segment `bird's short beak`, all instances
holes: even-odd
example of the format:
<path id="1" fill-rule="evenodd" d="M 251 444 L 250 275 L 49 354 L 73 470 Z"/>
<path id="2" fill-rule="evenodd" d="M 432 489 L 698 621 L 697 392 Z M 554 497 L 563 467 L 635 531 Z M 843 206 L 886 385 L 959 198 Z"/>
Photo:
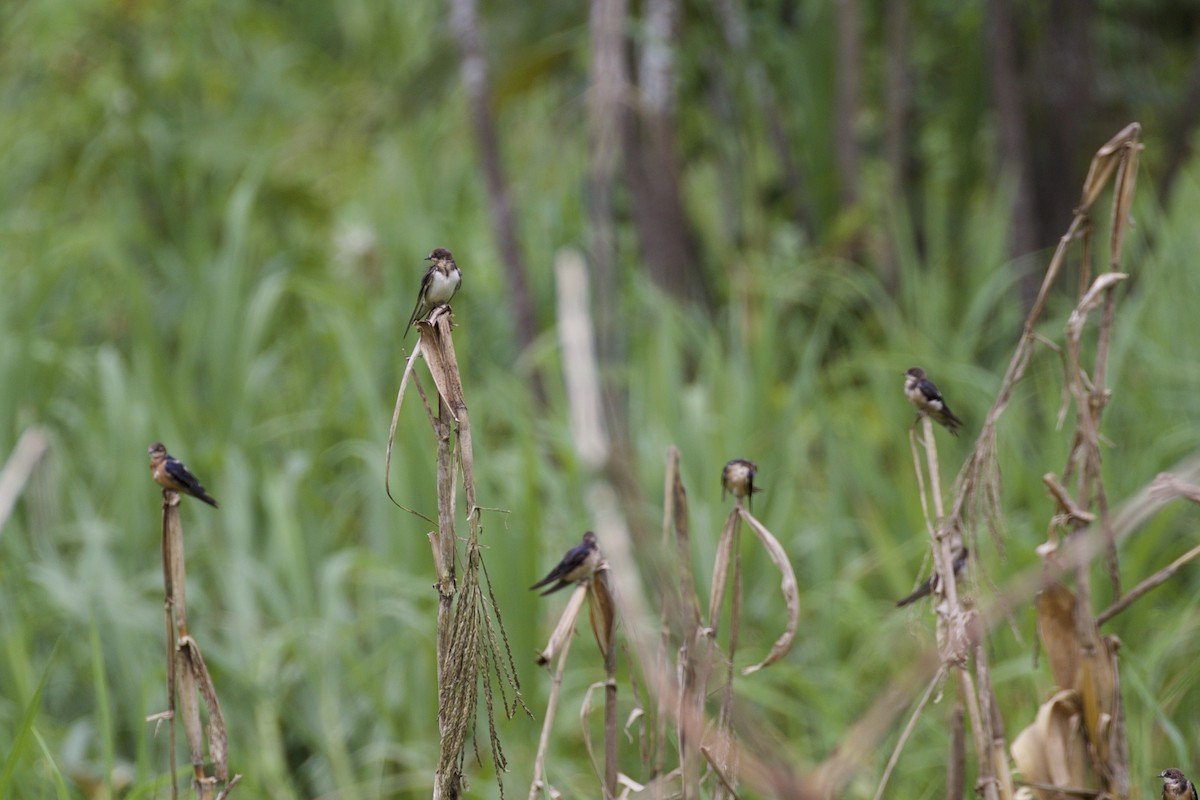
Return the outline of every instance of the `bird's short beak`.
<path id="1" fill-rule="evenodd" d="M 1160 773 L 1159 777 L 1165 779 L 1166 777 L 1165 771 L 1161 773 Z"/>

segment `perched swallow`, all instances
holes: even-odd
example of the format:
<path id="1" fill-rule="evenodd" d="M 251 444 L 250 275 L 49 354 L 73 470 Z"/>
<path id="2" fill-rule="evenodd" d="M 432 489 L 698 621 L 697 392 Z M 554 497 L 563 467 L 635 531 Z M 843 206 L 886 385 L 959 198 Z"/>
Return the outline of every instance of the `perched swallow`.
<path id="1" fill-rule="evenodd" d="M 154 480 L 165 488 L 194 497 L 214 507 L 219 507 L 217 501 L 209 495 L 199 481 L 187 468 L 184 464 L 170 455 L 162 443 L 154 443 L 148 449 L 151 473 Z"/>
<path id="2" fill-rule="evenodd" d="M 911 594 L 896 602 L 896 607 L 903 607 L 931 594 L 935 587 L 941 591 L 941 577 L 935 573 L 926 580 Z M 965 546 L 956 557 L 953 563 L 953 569 L 956 577 L 961 574 L 968 561 L 969 551 Z"/>
<path id="3" fill-rule="evenodd" d="M 1196 786 L 1188 780 L 1181 770 L 1175 768 L 1171 768 L 1162 772 L 1159 777 L 1163 779 L 1164 783 L 1161 797 L 1165 800 L 1198 800 Z"/>
<path id="4" fill-rule="evenodd" d="M 728 462 L 722 470 L 722 501 L 728 491 L 738 498 L 751 497 L 753 493 L 761 491 L 760 487 L 754 487 L 754 481 L 757 471 L 757 465 L 749 460 L 737 458 Z"/>
<path id="5" fill-rule="evenodd" d="M 443 248 L 436 248 L 425 260 L 433 262 L 432 266 L 427 270 L 422 279 L 416 303 L 402 339 L 406 338 L 408 331 L 417 320 L 423 318 L 436 307 L 449 303 L 461 285 L 462 275 L 450 251 Z"/>
<path id="6" fill-rule="evenodd" d="M 932 419 L 945 427 L 956 437 L 963 423 L 950 409 L 936 386 L 926 378 L 924 370 L 918 367 L 913 367 L 906 371 L 904 389 L 907 398 L 921 413 L 929 415 Z"/>
<path id="7" fill-rule="evenodd" d="M 535 590 L 557 580 L 555 585 L 539 594 L 544 596 L 557 591 L 571 584 L 590 577 L 599 565 L 601 558 L 595 534 L 589 530 L 583 536 L 582 543 L 570 549 L 547 576 L 530 587 L 530 590 Z"/>

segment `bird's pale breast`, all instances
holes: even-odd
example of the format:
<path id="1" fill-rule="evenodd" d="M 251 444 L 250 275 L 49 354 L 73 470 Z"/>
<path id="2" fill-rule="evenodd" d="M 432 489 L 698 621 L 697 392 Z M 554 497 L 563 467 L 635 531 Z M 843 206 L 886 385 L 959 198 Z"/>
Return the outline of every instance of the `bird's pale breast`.
<path id="1" fill-rule="evenodd" d="M 461 276 L 459 270 L 455 269 L 448 275 L 439 270 L 434 270 L 426 294 L 426 300 L 431 306 L 449 302 L 457 290 Z"/>

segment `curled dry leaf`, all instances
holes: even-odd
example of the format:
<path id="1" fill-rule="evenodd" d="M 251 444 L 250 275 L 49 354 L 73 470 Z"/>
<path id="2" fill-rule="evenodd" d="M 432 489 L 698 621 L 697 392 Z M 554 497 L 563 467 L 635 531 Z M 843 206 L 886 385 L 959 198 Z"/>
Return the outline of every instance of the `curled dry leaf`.
<path id="1" fill-rule="evenodd" d="M 740 506 L 735 506 L 728 516 L 719 539 L 711 583 L 708 627 L 704 633 L 715 639 L 721 607 L 728 582 L 728 574 L 731 563 L 735 526 Z"/>
<path id="2" fill-rule="evenodd" d="M 775 642 L 766 657 L 760 663 L 743 669 L 741 674 L 748 675 L 774 663 L 784 656 L 790 649 L 798 627 L 799 613 L 798 587 L 794 571 L 786 553 L 776 538 L 745 508 L 739 507 L 739 512 L 749 527 L 753 530 L 781 573 L 781 589 L 787 608 L 788 620 L 786 629 Z"/>
<path id="3" fill-rule="evenodd" d="M 588 722 L 593 706 L 592 697 L 594 692 L 606 690 L 606 681 L 591 683 L 586 691 L 580 709 L 580 719 L 582 736 L 587 754 L 597 777 L 603 782 L 604 774 L 597 761 L 593 750 Z"/>
<path id="4" fill-rule="evenodd" d="M 1078 670 L 1078 647 L 1074 612 L 1076 599 L 1074 593 L 1058 581 L 1042 588 L 1037 597 L 1037 624 L 1039 637 L 1046 652 L 1058 688 L 1073 688 Z"/>
<path id="5" fill-rule="evenodd" d="M 1062 690 L 1040 707 L 1035 722 L 1020 733 L 1011 746 L 1012 756 L 1022 776 L 1027 782 L 1058 786 L 1081 788 L 1089 786 L 1086 743 L 1081 726 L 1079 697 L 1073 690 Z M 1040 800 L 1052 800 L 1062 795 L 1035 788 L 1031 793 Z"/>
<path id="6" fill-rule="evenodd" d="M 591 601 L 589 605 L 589 617 L 596 640 L 602 654 L 607 658 L 612 643 L 615 626 L 615 605 L 611 592 L 608 578 L 609 572 L 607 564 L 603 562 L 587 584 Z"/>

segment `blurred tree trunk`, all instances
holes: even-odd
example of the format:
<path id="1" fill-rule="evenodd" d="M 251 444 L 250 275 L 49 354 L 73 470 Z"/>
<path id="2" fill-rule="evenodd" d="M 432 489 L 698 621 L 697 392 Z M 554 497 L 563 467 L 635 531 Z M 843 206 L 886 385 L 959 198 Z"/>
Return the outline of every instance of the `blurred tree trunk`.
<path id="1" fill-rule="evenodd" d="M 1166 204 L 1170 199 L 1170 195 L 1175 179 L 1192 152 L 1191 140 L 1200 118 L 1200 47 L 1198 47 L 1180 103 L 1176 107 L 1180 110 L 1168 133 L 1164 165 L 1158 193 L 1160 202 Z"/>
<path id="2" fill-rule="evenodd" d="M 1041 66 L 1043 70 L 1042 80 L 1035 82 L 1042 90 L 1042 116 L 1035 128 L 1041 132 L 1034 138 L 1035 185 L 1039 198 L 1035 247 L 1046 246 L 1055 241 L 1072 216 L 1079 199 L 1078 188 L 1084 176 L 1088 154 L 1097 144 L 1091 133 L 1095 120 L 1093 89 L 1095 77 L 1092 53 L 1093 0 L 1049 0 L 1044 13 L 1045 33 Z M 1107 134 L 1105 130 L 1098 142 L 1102 142 Z"/>
<path id="3" fill-rule="evenodd" d="M 999 144 L 999 167 L 1013 182 L 1013 201 L 1009 248 L 1010 257 L 1032 252 L 1037 247 L 1031 161 L 1027 139 L 1026 111 L 1021 92 L 1021 77 L 1017 62 L 1015 48 L 1016 39 L 1011 0 L 987 0 L 984 36 L 987 40 L 987 53 Z M 1027 302 L 1031 302 L 1036 291 L 1036 276 L 1031 275 L 1022 283 L 1022 292 Z"/>
<path id="4" fill-rule="evenodd" d="M 890 0 L 885 12 L 886 81 L 884 151 L 889 170 L 889 184 L 892 201 L 901 206 L 906 205 L 911 177 L 914 171 L 907 134 L 911 122 L 912 108 L 912 80 L 908 54 L 910 0 Z M 899 287 L 899 267 L 892 237 L 888 237 L 887 251 L 884 263 L 883 284 L 894 295 Z"/>
<path id="5" fill-rule="evenodd" d="M 592 0 L 590 12 L 592 51 L 590 104 L 591 162 L 589 196 L 590 260 L 596 300 L 595 316 L 597 333 L 597 348 L 602 368 L 607 370 L 614 362 L 618 347 L 616 339 L 616 272 L 617 250 L 614 199 L 614 187 L 628 94 L 628 82 L 623 49 L 626 0 Z"/>
<path id="6" fill-rule="evenodd" d="M 859 88 L 861 84 L 861 20 L 857 0 L 836 0 L 835 34 L 836 44 L 834 119 L 835 161 L 838 171 L 840 208 L 846 210 L 858 202 L 859 166 L 859 146 L 855 128 L 860 104 Z"/>
<path id="7" fill-rule="evenodd" d="M 696 241 L 688 221 L 681 194 L 679 160 L 675 144 L 674 112 L 676 100 L 674 50 L 679 12 L 678 0 L 645 0 L 643 35 L 638 73 L 640 101 L 626 117 L 624 158 L 626 182 L 630 190 L 634 222 L 638 232 L 642 253 L 652 277 L 663 290 L 679 299 L 708 302 L 710 293 L 698 264 Z"/>
<path id="8" fill-rule="evenodd" d="M 522 350 L 531 347 L 536 334 L 536 321 L 526 276 L 526 269 L 520 251 L 510 197 L 504 175 L 498 138 L 492 113 L 487 64 L 483 55 L 476 4 L 476 0 L 448 0 L 451 25 L 462 54 L 461 76 L 470 107 L 471 119 L 483 164 L 492 227 L 501 253 L 515 330 Z M 541 400 L 542 394 L 540 381 L 535 373 L 535 391 Z"/>

